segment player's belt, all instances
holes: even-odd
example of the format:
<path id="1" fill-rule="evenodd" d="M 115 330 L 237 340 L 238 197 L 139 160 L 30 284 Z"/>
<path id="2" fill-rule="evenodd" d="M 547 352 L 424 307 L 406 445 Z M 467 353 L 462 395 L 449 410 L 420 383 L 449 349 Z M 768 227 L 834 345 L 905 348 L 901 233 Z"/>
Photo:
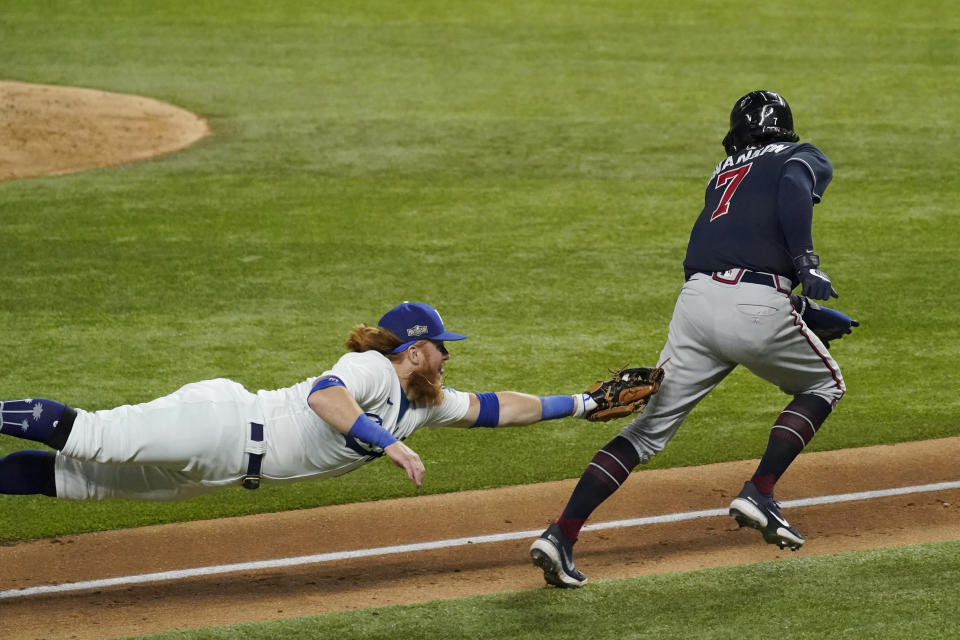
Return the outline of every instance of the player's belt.
<path id="1" fill-rule="evenodd" d="M 746 269 L 737 268 L 721 272 L 701 272 L 710 276 L 714 280 L 726 284 L 736 284 L 743 282 L 754 284 L 758 284 L 775 288 L 779 291 L 789 294 L 793 287 L 792 281 L 786 277 L 775 274 L 761 272 L 757 272 Z"/>
<path id="2" fill-rule="evenodd" d="M 250 438 L 244 452 L 249 454 L 248 464 L 246 474 L 241 480 L 243 488 L 250 490 L 258 489 L 260 484 L 262 459 L 265 451 L 264 438 L 264 429 L 262 424 L 250 422 Z"/>

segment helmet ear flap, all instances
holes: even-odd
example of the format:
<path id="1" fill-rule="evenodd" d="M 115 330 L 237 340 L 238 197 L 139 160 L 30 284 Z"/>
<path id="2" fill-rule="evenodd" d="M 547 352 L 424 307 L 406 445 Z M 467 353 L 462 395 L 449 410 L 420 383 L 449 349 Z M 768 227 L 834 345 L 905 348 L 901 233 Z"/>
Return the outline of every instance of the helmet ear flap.
<path id="1" fill-rule="evenodd" d="M 740 151 L 751 144 L 754 140 L 753 131 L 748 121 L 742 119 L 730 125 L 731 127 L 723 140 L 723 145 L 728 155 L 732 155 Z"/>
<path id="2" fill-rule="evenodd" d="M 727 154 L 732 155 L 738 151 L 740 147 L 735 138 L 735 133 L 733 128 L 731 128 L 723 139 L 722 144 Z"/>
<path id="3" fill-rule="evenodd" d="M 722 144 L 724 148 L 728 155 L 736 154 L 737 148 L 733 140 L 733 132 L 731 129 L 722 140 Z"/>

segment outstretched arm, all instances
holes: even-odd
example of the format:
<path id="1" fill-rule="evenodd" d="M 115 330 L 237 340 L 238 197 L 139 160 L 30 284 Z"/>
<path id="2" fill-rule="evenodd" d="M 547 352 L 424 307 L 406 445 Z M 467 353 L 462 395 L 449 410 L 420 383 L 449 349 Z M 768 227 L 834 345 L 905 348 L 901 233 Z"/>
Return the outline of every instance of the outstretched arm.
<path id="1" fill-rule="evenodd" d="M 665 374 L 662 367 L 637 367 L 616 369 L 610 379 L 597 382 L 584 393 L 571 395 L 537 396 L 511 391 L 469 394 L 469 406 L 463 417 L 452 426 L 481 427 L 516 426 L 532 424 L 536 422 L 567 417 L 585 418 L 594 421 L 606 421 L 624 417 L 644 409 L 650 397 L 658 391 Z"/>
<path id="2" fill-rule="evenodd" d="M 597 406 L 588 394 L 578 394 L 570 396 L 548 396 L 542 397 L 514 391 L 503 391 L 494 393 L 470 393 L 470 405 L 464 417 L 452 426 L 478 426 L 497 427 L 530 425 L 544 420 L 566 417 L 582 417 Z"/>

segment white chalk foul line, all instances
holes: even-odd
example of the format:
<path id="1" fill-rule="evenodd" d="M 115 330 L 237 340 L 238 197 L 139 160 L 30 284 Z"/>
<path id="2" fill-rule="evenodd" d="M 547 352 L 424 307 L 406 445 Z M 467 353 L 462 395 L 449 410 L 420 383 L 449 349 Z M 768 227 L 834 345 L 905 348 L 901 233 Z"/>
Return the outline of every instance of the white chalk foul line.
<path id="1" fill-rule="evenodd" d="M 0 591 L 0 599 L 6 599 L 137 584 L 184 579 L 242 571 L 253 571 L 338 561 L 348 559 L 423 551 L 476 544 L 490 543 L 537 537 L 542 533 L 541 529 L 433 541 L 427 542 L 320 554 L 287 558 L 194 568 L 55 585 L 48 585 Z M 781 502 L 782 507 L 799 507 L 873 499 L 908 494 L 939 491 L 960 488 L 960 481 L 816 497 Z M 583 531 L 641 526 L 653 524 L 674 522 L 727 515 L 729 509 L 721 508 L 597 523 L 585 526 Z"/>

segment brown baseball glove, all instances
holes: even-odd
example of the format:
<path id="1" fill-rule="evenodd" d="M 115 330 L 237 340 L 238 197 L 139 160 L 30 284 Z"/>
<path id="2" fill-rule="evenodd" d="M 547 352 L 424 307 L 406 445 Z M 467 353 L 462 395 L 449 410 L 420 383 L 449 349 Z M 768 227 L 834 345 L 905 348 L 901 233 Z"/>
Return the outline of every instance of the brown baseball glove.
<path id="1" fill-rule="evenodd" d="M 598 382 L 586 391 L 597 404 L 597 408 L 586 417 L 589 421 L 602 422 L 620 418 L 643 411 L 652 395 L 657 392 L 664 377 L 663 368 L 640 367 L 642 368 L 622 368 L 613 372 L 610 379 Z"/>

